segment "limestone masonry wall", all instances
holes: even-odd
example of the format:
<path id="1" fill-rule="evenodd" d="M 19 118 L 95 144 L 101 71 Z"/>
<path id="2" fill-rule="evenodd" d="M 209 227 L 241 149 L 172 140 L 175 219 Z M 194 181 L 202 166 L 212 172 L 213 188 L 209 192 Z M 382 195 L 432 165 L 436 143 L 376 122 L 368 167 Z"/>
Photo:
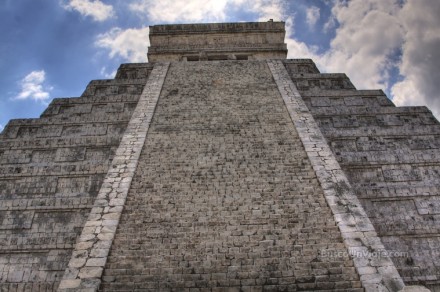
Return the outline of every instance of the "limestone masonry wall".
<path id="1" fill-rule="evenodd" d="M 345 74 L 321 74 L 312 61 L 296 59 L 279 61 L 211 61 L 133 64 L 121 65 L 114 80 L 92 80 L 81 97 L 54 99 L 40 118 L 11 120 L 0 135 L 0 291 L 53 291 L 58 289 L 62 277 L 61 291 L 90 290 L 115 291 L 127 290 L 246 291 L 315 290 L 374 291 L 375 287 L 386 287 L 391 292 L 405 284 L 421 284 L 440 292 L 440 124 L 425 107 L 397 107 L 379 90 L 357 90 Z M 389 258 L 358 258 L 349 256 L 347 246 L 365 250 L 364 240 L 371 246 L 384 246 L 402 278 L 398 276 Z M 337 206 L 329 199 L 332 193 L 355 193 L 373 225 L 356 220 L 365 215 L 360 205 Z M 333 171 L 348 179 L 347 189 L 330 189 L 330 178 L 324 176 Z M 346 235 L 360 226 L 363 242 Z M 356 216 L 345 216 L 344 210 L 359 210 Z M 175 26 L 175 30 L 191 30 L 191 26 Z M 274 24 L 261 24 L 262 30 Z M 251 29 L 253 24 L 245 24 L 244 28 Z"/>
<path id="2" fill-rule="evenodd" d="M 362 291 L 358 275 L 348 254 L 331 211 L 324 198 L 322 190 L 291 120 L 266 62 L 240 61 L 171 63 L 139 161 L 104 271 L 101 291 L 132 291 L 136 289 L 147 291 L 169 290 L 178 291 L 246 291 L 319 290 Z M 324 257 L 326 250 L 346 256 L 338 257 Z"/>
<path id="3" fill-rule="evenodd" d="M 127 64 L 120 67 L 116 79 L 92 81 L 80 98 L 55 98 L 39 119 L 11 120 L 0 136 L 0 291 L 51 291 L 56 289 L 70 258 L 73 247 L 93 204 L 96 195 L 106 174 L 112 158 L 133 111 L 152 65 L 148 64 Z"/>
<path id="4" fill-rule="evenodd" d="M 139 158 L 164 81 L 170 63 L 156 63 L 148 78 L 135 109 L 131 117 L 126 130 L 117 149 L 110 167 L 99 191 L 89 215 L 73 252 L 58 289 L 58 291 L 96 291 L 100 286 L 102 274 L 114 237 L 132 180 L 138 164 Z"/>
<path id="5" fill-rule="evenodd" d="M 292 121 L 298 133 L 313 169 L 323 190 L 325 198 L 333 214 L 345 244 L 353 261 L 360 278 L 362 285 L 366 292 L 387 291 L 401 291 L 405 285 L 391 259 L 386 253 L 386 250 L 361 204 L 355 194 L 347 177 L 340 167 L 325 138 L 320 131 L 319 127 L 303 100 L 297 88 L 291 79 L 282 61 L 269 60 L 268 64 L 272 72 Z"/>
<path id="6" fill-rule="evenodd" d="M 379 90 L 356 90 L 345 75 L 337 74 L 320 74 L 311 60 L 286 60 L 285 65 L 302 96 L 355 190 L 357 196 L 362 203 L 382 241 L 389 252 L 398 252 L 392 258 L 406 284 L 425 284 L 435 291 L 439 291 L 440 274 L 440 125 L 426 107 L 397 107 Z"/>
<path id="7" fill-rule="evenodd" d="M 150 26 L 149 34 L 150 42 L 150 46 L 148 50 L 148 58 L 150 62 L 165 61 L 180 61 L 184 58 L 191 56 L 197 56 L 202 52 L 210 56 L 221 55 L 242 55 L 254 60 L 271 59 L 285 59 L 287 54 L 287 46 L 284 42 L 285 32 L 285 26 L 284 22 L 277 22 L 270 21 L 266 22 L 238 23 L 225 23 L 158 25 Z"/>

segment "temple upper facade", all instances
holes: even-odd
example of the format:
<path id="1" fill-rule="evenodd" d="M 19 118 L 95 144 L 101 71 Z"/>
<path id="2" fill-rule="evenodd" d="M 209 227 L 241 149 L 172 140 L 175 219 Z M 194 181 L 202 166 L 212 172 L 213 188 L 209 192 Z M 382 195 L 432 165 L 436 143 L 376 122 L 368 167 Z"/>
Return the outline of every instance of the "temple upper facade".
<path id="1" fill-rule="evenodd" d="M 148 52 L 148 58 L 150 62 L 165 61 L 232 60 L 253 60 L 276 59 L 286 59 L 287 55 L 287 48 L 284 42 L 285 32 L 285 23 L 271 21 L 265 22 L 221 23 L 161 25 L 150 26 L 150 46 Z"/>

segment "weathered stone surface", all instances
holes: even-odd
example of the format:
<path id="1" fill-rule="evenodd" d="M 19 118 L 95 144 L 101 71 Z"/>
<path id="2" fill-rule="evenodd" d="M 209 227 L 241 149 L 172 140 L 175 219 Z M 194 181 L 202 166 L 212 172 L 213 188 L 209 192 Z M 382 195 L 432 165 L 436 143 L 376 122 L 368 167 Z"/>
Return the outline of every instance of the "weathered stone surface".
<path id="1" fill-rule="evenodd" d="M 149 35 L 151 45 L 148 50 L 148 58 L 150 62 L 165 61 L 199 61 L 218 60 L 249 60 L 276 59 L 285 59 L 287 55 L 287 47 L 284 42 L 285 30 L 285 26 L 284 22 L 277 22 L 270 21 L 266 22 L 238 23 L 183 24 L 175 25 L 158 25 L 150 26 Z"/>
<path id="2" fill-rule="evenodd" d="M 404 284 L 394 265 L 385 253 L 385 249 L 377 235 L 373 234 L 374 228 L 353 191 L 346 176 L 340 169 L 335 157 L 331 151 L 311 113 L 307 108 L 300 95 L 298 90 L 291 80 L 282 61 L 267 61 L 291 118 L 297 130 L 311 164 L 323 189 L 324 196 L 336 220 L 347 248 L 354 259 L 354 263 L 364 288 L 367 292 L 384 291 L 395 291 L 403 288 Z M 374 264 L 377 257 L 374 253 L 381 253 L 381 262 Z M 363 245 L 360 246 L 352 240 L 354 238 Z"/>
<path id="3" fill-rule="evenodd" d="M 39 119 L 14 120 L 10 121 L 0 137 L 0 290 L 16 291 L 18 283 L 30 291 L 47 291 L 56 289 L 71 256 L 72 249 L 79 238 L 79 234 L 89 213 L 122 135 L 137 102 L 140 94 L 126 94 L 98 95 L 91 93 L 79 98 L 54 99 Z M 149 64 L 122 65 L 118 73 L 118 79 L 94 81 L 90 84 L 104 84 L 118 88 L 122 86 L 144 86 L 147 77 L 153 66 Z M 84 258 L 75 257 L 71 263 L 71 268 L 81 268 L 86 263 Z M 123 78 L 126 71 L 136 71 L 140 78 Z M 69 288 L 75 281 L 66 284 Z"/>
<path id="4" fill-rule="evenodd" d="M 426 288 L 427 287 L 420 286 L 406 286 L 405 288 L 400 291 L 403 292 L 429 292 L 432 291 Z"/>
<path id="5" fill-rule="evenodd" d="M 271 286 L 275 289 L 313 289 L 332 287 L 353 291 L 360 286 L 359 278 L 348 253 L 300 139 L 292 123 L 266 62 L 244 61 L 220 62 L 184 62 L 171 64 L 125 205 L 103 276 L 113 279 L 102 283 L 101 290 L 116 291 L 122 289 L 168 290 L 221 288 L 225 289 L 266 289 Z M 339 253 L 341 257 L 326 257 L 326 251 Z"/>
<path id="6" fill-rule="evenodd" d="M 58 290 L 63 292 L 66 285 L 73 289 L 88 290 L 97 290 L 100 284 L 103 271 L 119 220 L 134 173 L 149 127 L 168 67 L 168 63 L 156 63 L 150 74 L 147 82 L 117 150 L 114 158 L 97 196 L 94 206 L 91 210 L 88 219 L 84 224 L 84 228 L 68 265 L 69 268 L 79 268 L 79 273 L 72 273 L 67 268 Z M 79 253 L 85 257 L 78 258 Z M 101 206 L 110 206 L 105 208 Z"/>
<path id="7" fill-rule="evenodd" d="M 424 107 L 395 107 L 380 90 L 356 90 L 352 88 L 329 88 L 324 81 L 328 79 L 328 74 L 320 74 L 311 60 L 286 60 L 285 66 L 314 118 L 350 182 L 380 238 L 406 284 L 424 284 L 436 291 L 439 289 L 440 277 L 439 271 L 440 259 L 438 253 L 440 245 L 438 234 L 440 230 L 439 204 L 440 198 L 439 178 L 440 166 L 440 126 L 429 110 Z M 316 87 L 304 86 L 313 82 Z M 341 77 L 340 85 L 344 83 L 344 77 Z"/>

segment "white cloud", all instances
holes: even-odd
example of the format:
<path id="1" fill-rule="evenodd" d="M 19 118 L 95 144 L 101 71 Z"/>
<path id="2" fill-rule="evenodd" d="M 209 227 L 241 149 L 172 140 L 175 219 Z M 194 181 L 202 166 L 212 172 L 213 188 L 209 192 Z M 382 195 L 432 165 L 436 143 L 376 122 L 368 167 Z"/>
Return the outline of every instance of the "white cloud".
<path id="1" fill-rule="evenodd" d="M 96 21 L 104 21 L 114 16 L 114 10 L 112 6 L 103 3 L 99 0 L 70 0 L 67 5 L 62 6 L 68 10 L 74 10 L 78 12 L 84 16 L 88 16 L 92 17 Z"/>
<path id="2" fill-rule="evenodd" d="M 149 19 L 154 22 L 173 22 L 200 21 L 204 19 L 209 19 L 217 21 L 225 20 L 225 8 L 228 1 L 208 0 L 190 0 L 186 1 L 178 0 L 163 0 L 159 1 L 155 0 L 139 0 L 129 5 L 130 9 L 142 16 L 148 16 Z"/>
<path id="3" fill-rule="evenodd" d="M 303 42 L 299 41 L 292 37 L 294 34 L 294 25 L 293 27 L 294 19 L 291 17 L 286 20 L 286 34 L 285 43 L 287 44 L 288 54 L 287 58 L 292 58 L 290 59 L 299 58 L 310 58 L 315 61 L 319 58 L 316 52 L 317 48 L 309 46 Z"/>
<path id="4" fill-rule="evenodd" d="M 0 132 L 3 131 L 4 127 L 1 123 L 0 126 Z"/>
<path id="5" fill-rule="evenodd" d="M 363 89 L 389 88 L 391 69 L 397 68 L 404 79 L 391 87 L 391 97 L 397 106 L 427 105 L 439 119 L 440 117 L 440 21 L 440 2 L 432 2 L 428 5 L 421 5 L 420 0 L 408 0 L 404 2 L 397 0 L 354 0 L 350 1 L 336 0 L 332 9 L 332 15 L 323 29 L 328 30 L 338 22 L 338 27 L 335 38 L 331 41 L 330 50 L 318 56 L 316 48 L 308 46 L 292 37 L 286 39 L 289 51 L 289 58 L 308 57 L 314 59 L 318 66 L 325 72 L 343 72 L 348 75 L 356 87 Z M 401 49 L 402 53 L 401 62 L 396 61 L 396 57 Z"/>
<path id="6" fill-rule="evenodd" d="M 266 21 L 270 19 L 279 20 L 283 20 L 283 4 L 282 0 L 228 0 L 224 1 L 212 0 L 164 0 L 160 1 L 152 0 L 137 0 L 130 4 L 129 8 L 143 18 L 147 18 L 153 22 L 160 23 L 160 22 L 173 23 L 190 22 L 213 21 L 211 22 L 225 21 L 227 17 L 227 12 L 229 9 L 242 11 L 246 10 L 257 14 L 260 21 Z"/>
<path id="7" fill-rule="evenodd" d="M 285 10 L 284 3 L 278 0 L 256 0 L 252 1 L 246 0 L 248 1 L 232 1 L 233 3 L 242 5 L 242 9 L 249 9 L 253 12 L 258 14 L 258 21 L 267 21 L 270 19 L 274 19 L 275 21 L 286 20 L 290 17 L 285 16 L 283 11 Z"/>
<path id="8" fill-rule="evenodd" d="M 285 41 L 287 45 L 288 53 L 288 57 L 289 59 L 302 58 L 308 58 L 313 59 L 316 63 L 316 61 L 319 57 L 316 53 L 317 49 L 316 47 L 310 46 L 309 46 L 303 42 L 297 40 L 293 38 L 286 38 Z"/>
<path id="9" fill-rule="evenodd" d="M 392 90 L 392 95 L 394 96 L 393 100 L 396 105 L 408 105 L 410 106 L 421 105 L 424 103 L 424 99 L 423 95 L 417 87 L 417 85 L 412 78 L 406 78 L 404 81 L 398 82 L 393 85 Z"/>
<path id="10" fill-rule="evenodd" d="M 47 101 L 50 97 L 49 91 L 50 91 L 54 88 L 44 85 L 45 79 L 45 70 L 39 71 L 33 71 L 30 73 L 20 81 L 20 85 L 21 89 L 20 93 L 12 99 L 23 100 L 30 99 L 38 101 Z"/>
<path id="11" fill-rule="evenodd" d="M 143 27 L 145 28 L 123 30 L 119 28 L 113 28 L 108 32 L 100 35 L 99 34 L 95 43 L 96 46 L 110 50 L 109 56 L 112 58 L 118 56 L 129 62 L 147 62 L 147 48 L 149 45 L 149 27 Z"/>
<path id="12" fill-rule="evenodd" d="M 440 2 L 436 1 L 429 2 L 429 5 L 420 5 L 420 1 L 416 0 L 408 0 L 399 13 L 398 16 L 405 30 L 405 40 L 402 50 L 402 59 L 399 67 L 400 73 L 404 78 L 401 82 L 396 83 L 392 88 L 393 101 L 398 105 L 427 105 L 439 119 L 440 117 L 440 29 Z"/>
<path id="13" fill-rule="evenodd" d="M 115 78 L 117 71 L 118 70 L 114 70 L 110 72 L 109 72 L 105 66 L 101 68 L 100 72 L 101 76 L 102 76 L 107 79 L 111 79 Z"/>
<path id="14" fill-rule="evenodd" d="M 311 28 L 315 26 L 320 17 L 320 10 L 319 8 L 315 6 L 310 6 L 312 7 L 307 8 L 306 13 L 306 19 L 307 23 Z"/>
<path id="15" fill-rule="evenodd" d="M 336 20 L 334 16 L 332 16 L 334 15 L 330 16 L 325 24 L 324 23 L 323 31 L 326 33 L 330 31 L 334 28 L 335 28 L 336 24 Z"/>
<path id="16" fill-rule="evenodd" d="M 317 48 L 308 46 L 304 43 L 293 38 L 291 33 L 287 41 L 289 52 L 289 58 L 312 58 L 323 72 L 345 72 L 357 87 L 365 89 L 386 88 L 388 84 L 388 72 L 392 65 L 388 57 L 403 43 L 403 32 L 397 19 L 394 15 L 398 10 L 398 6 L 394 0 L 358 0 L 346 1 L 340 0 L 335 2 L 327 26 L 327 30 L 337 21 L 339 26 L 327 52 L 317 55 Z"/>
<path id="17" fill-rule="evenodd" d="M 389 57 L 396 49 L 400 47 L 403 41 L 403 33 L 402 28 L 395 14 L 398 9 L 398 5 L 395 0 L 353 0 L 349 2 L 341 1 L 336 3 L 332 10 L 334 16 L 339 25 L 335 37 L 331 42 L 330 50 L 318 60 L 321 67 L 330 72 L 345 72 L 357 87 L 370 89 L 379 88 L 387 89 L 388 83 L 388 72 L 392 65 L 389 61 Z"/>

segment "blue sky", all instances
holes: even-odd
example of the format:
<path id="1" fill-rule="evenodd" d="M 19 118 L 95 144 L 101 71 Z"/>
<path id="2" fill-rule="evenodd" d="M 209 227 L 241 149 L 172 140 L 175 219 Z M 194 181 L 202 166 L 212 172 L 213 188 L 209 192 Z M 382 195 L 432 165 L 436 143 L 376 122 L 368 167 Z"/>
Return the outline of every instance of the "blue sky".
<path id="1" fill-rule="evenodd" d="M 52 98 L 79 96 L 90 80 L 111 78 L 120 63 L 147 61 L 148 35 L 148 25 L 171 23 L 261 21 L 270 19 L 286 21 L 289 58 L 313 58 L 322 72 L 345 72 L 359 89 L 383 89 L 397 105 L 426 105 L 440 118 L 440 4 L 439 0 L 240 0 L 38 0 L 1 0 L 0 11 L 0 130 L 13 118 L 34 118 L 40 115 Z"/>

